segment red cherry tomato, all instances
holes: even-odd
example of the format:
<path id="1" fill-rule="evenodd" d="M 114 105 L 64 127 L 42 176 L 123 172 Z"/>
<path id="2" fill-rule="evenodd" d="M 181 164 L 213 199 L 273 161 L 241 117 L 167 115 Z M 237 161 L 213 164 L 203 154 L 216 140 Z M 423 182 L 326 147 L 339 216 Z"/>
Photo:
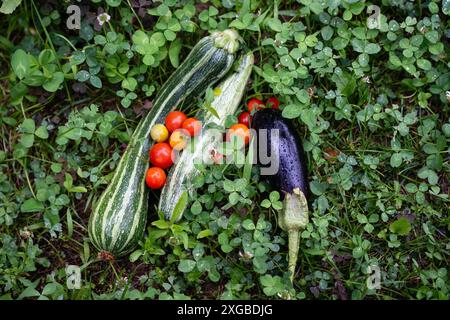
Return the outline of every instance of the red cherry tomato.
<path id="1" fill-rule="evenodd" d="M 182 124 L 182 128 L 188 131 L 191 137 L 196 136 L 201 130 L 202 126 L 201 121 L 195 118 L 187 118 Z"/>
<path id="2" fill-rule="evenodd" d="M 227 141 L 229 141 L 234 137 L 244 139 L 244 144 L 246 145 L 249 143 L 250 139 L 250 131 L 248 127 L 242 124 L 233 124 L 228 131 L 227 136 Z"/>
<path id="3" fill-rule="evenodd" d="M 251 124 L 252 117 L 250 113 L 248 112 L 242 112 L 238 117 L 238 121 L 239 123 L 244 125 L 248 127 L 249 128 Z"/>
<path id="4" fill-rule="evenodd" d="M 179 111 L 171 111 L 166 118 L 165 123 L 166 127 L 170 133 L 171 132 L 172 132 L 179 128 L 181 128 L 182 124 L 187 118 L 187 117 L 183 112 Z"/>
<path id="5" fill-rule="evenodd" d="M 157 143 L 152 146 L 149 153 L 150 157 L 150 161 L 153 165 L 162 169 L 164 169 L 168 168 L 173 164 L 173 160 L 172 157 L 173 151 L 169 144 L 164 142 L 160 142 L 162 143 Z"/>
<path id="6" fill-rule="evenodd" d="M 253 98 L 249 100 L 247 104 L 248 111 L 251 112 L 254 110 L 260 110 L 264 108 L 264 104 L 261 100 L 254 98 Z"/>
<path id="7" fill-rule="evenodd" d="M 163 169 L 162 169 L 158 167 L 152 167 L 147 170 L 145 180 L 148 187 L 152 189 L 159 189 L 163 187 L 166 181 L 166 174 Z"/>
<path id="8" fill-rule="evenodd" d="M 269 98 L 266 102 L 266 106 L 273 109 L 279 109 L 279 104 L 280 104 L 278 99 L 274 97 Z"/>

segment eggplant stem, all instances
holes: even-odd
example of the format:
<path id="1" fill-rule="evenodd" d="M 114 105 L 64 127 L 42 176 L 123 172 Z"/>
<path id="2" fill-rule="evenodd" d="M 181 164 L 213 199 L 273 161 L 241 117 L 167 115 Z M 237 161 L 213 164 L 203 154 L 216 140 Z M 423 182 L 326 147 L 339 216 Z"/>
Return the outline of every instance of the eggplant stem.
<path id="1" fill-rule="evenodd" d="M 295 230 L 289 230 L 288 233 L 288 249 L 289 253 L 288 258 L 288 268 L 291 274 L 290 275 L 290 279 L 291 283 L 293 283 L 298 257 L 299 245 L 300 239 L 299 235 L 299 231 L 294 229 Z"/>
<path id="2" fill-rule="evenodd" d="M 308 223 L 308 206 L 306 198 L 303 192 L 299 188 L 295 188 L 292 193 L 286 193 L 284 201 L 284 209 L 279 212 L 279 216 L 278 223 L 281 228 L 288 233 L 288 269 L 291 273 L 290 277 L 291 283 L 293 283 L 298 256 L 300 237 L 299 232 L 304 229 L 305 229 Z"/>

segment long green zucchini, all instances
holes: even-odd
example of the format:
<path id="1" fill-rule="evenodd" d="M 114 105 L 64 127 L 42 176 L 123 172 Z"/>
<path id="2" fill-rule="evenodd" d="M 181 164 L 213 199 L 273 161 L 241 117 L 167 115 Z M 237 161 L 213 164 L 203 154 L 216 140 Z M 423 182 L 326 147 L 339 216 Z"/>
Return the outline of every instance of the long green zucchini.
<path id="1" fill-rule="evenodd" d="M 94 207 L 90 218 L 88 230 L 91 241 L 96 248 L 107 257 L 118 257 L 130 252 L 138 243 L 144 233 L 148 211 L 148 191 L 145 185 L 145 173 L 149 163 L 148 158 L 148 151 L 152 144 L 149 138 L 149 134 L 153 125 L 157 123 L 163 123 L 168 113 L 176 108 L 183 100 L 197 97 L 201 94 L 212 84 L 224 76 L 233 64 L 239 45 L 239 36 L 234 30 L 226 30 L 222 32 L 217 32 L 200 40 L 193 48 L 187 58 L 162 86 L 149 113 L 141 120 L 133 134 L 127 147 L 116 169 L 109 185 L 105 190 Z"/>
<path id="2" fill-rule="evenodd" d="M 188 183 L 198 172 L 194 165 L 194 161 L 201 161 L 210 155 L 211 150 L 214 149 L 221 140 L 222 136 L 210 130 L 204 130 L 212 124 L 224 127 L 226 116 L 234 114 L 241 101 L 245 88 L 246 84 L 251 73 L 254 60 L 253 54 L 250 52 L 242 56 L 237 71 L 232 74 L 218 86 L 220 94 L 213 99 L 212 106 L 217 111 L 218 118 L 210 112 L 201 112 L 196 116 L 203 121 L 203 131 L 201 135 L 195 138 L 192 144 L 182 152 L 177 162 L 172 168 L 169 174 L 161 194 L 158 209 L 164 213 L 166 219 L 170 220 L 174 209 L 182 194 L 186 191 L 191 194 L 191 185 Z M 182 216 L 181 214 L 178 219 Z"/>

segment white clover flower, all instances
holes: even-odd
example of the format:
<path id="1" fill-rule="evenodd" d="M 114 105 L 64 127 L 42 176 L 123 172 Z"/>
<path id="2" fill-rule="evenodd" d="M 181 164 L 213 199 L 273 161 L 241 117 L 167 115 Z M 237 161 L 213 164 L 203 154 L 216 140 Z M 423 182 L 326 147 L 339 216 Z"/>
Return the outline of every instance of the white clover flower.
<path id="1" fill-rule="evenodd" d="M 28 230 L 26 227 L 22 230 L 20 230 L 20 237 L 25 240 L 31 237 L 33 237 L 33 235 L 32 231 Z"/>
<path id="2" fill-rule="evenodd" d="M 109 22 L 111 17 L 105 12 L 97 16 L 97 20 L 100 26 L 102 26 L 105 22 Z"/>
<path id="3" fill-rule="evenodd" d="M 253 258 L 255 256 L 250 252 L 245 252 L 239 251 L 239 256 L 245 260 L 249 260 Z"/>
<path id="4" fill-rule="evenodd" d="M 446 97 L 449 102 L 450 100 L 450 90 L 446 91 Z"/>

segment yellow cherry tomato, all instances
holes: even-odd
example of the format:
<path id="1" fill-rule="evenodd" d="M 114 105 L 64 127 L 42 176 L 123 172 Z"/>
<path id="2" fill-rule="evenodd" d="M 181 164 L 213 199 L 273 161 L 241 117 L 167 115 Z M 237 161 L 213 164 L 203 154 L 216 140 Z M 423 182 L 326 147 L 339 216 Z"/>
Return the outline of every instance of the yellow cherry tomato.
<path id="1" fill-rule="evenodd" d="M 155 124 L 152 128 L 150 134 L 152 139 L 157 142 L 162 142 L 166 141 L 169 135 L 169 133 L 165 125 L 161 124 Z"/>
<path id="2" fill-rule="evenodd" d="M 187 130 L 183 129 L 176 129 L 171 135 L 169 139 L 169 143 L 172 148 L 179 151 L 185 148 L 187 144 L 190 137 L 189 133 Z"/>

